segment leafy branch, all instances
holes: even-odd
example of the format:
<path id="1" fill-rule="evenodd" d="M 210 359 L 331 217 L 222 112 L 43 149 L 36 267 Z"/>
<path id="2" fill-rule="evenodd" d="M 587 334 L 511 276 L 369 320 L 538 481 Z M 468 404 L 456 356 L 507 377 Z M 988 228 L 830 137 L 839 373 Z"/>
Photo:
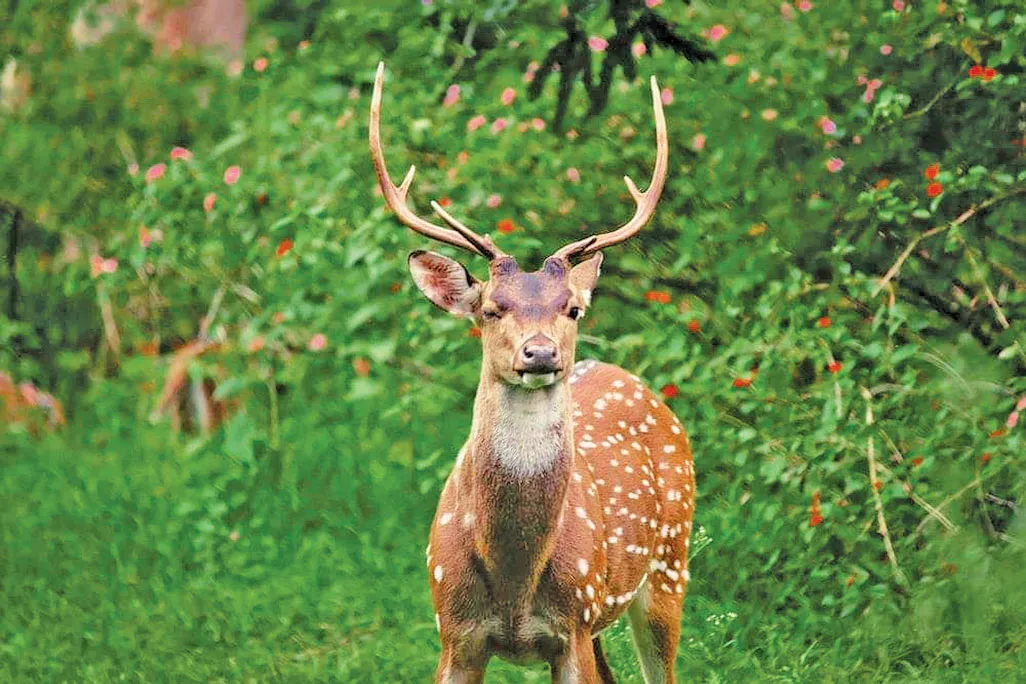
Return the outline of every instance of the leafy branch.
<path id="1" fill-rule="evenodd" d="M 645 54 L 651 54 L 656 46 L 669 49 L 691 62 L 704 62 L 714 58 L 715 54 L 706 49 L 696 39 L 679 34 L 676 26 L 650 9 L 640 0 L 609 0 L 609 15 L 615 26 L 615 33 L 608 38 L 597 80 L 593 72 L 593 59 L 587 36 L 580 24 L 580 15 L 588 10 L 586 0 L 577 0 L 570 5 L 563 23 L 567 36 L 549 50 L 528 90 L 529 97 L 533 100 L 540 95 L 549 76 L 555 71 L 559 71 L 558 97 L 552 127 L 558 133 L 562 128 L 575 81 L 580 78 L 590 100 L 587 116 L 592 116 L 602 111 L 607 103 L 614 73 L 619 66 L 628 80 L 637 78 L 637 59 L 632 50 L 635 38 L 640 36 L 646 48 Z"/>

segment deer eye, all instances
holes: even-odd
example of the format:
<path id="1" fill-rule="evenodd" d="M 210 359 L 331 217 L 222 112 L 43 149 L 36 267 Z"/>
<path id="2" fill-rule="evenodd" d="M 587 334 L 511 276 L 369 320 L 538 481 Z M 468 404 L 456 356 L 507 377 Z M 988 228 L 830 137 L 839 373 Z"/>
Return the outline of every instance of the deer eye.
<path id="1" fill-rule="evenodd" d="M 580 307 L 574 306 L 569 309 L 567 313 L 568 317 L 575 321 L 580 319 L 583 315 L 583 311 Z"/>
<path id="2" fill-rule="evenodd" d="M 489 309 L 482 311 L 482 316 L 485 320 L 494 321 L 499 320 L 502 315 L 500 311 L 496 310 Z"/>

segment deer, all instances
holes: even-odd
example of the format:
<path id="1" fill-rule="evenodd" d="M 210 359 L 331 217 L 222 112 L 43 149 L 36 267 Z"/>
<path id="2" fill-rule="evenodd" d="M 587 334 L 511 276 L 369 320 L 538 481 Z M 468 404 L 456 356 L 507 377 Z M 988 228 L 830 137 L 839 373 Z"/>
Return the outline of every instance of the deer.
<path id="1" fill-rule="evenodd" d="M 546 662 L 555 682 L 614 682 L 598 636 L 626 614 L 645 682 L 672 682 L 688 578 L 688 552 L 695 493 L 693 460 L 687 432 L 669 407 L 635 375 L 619 367 L 594 360 L 575 361 L 578 326 L 590 305 L 605 250 L 636 235 L 652 218 L 667 176 L 668 138 L 660 94 L 654 75 L 651 82 L 656 131 L 656 162 L 648 189 L 642 193 L 628 176 L 623 177 L 636 206 L 633 217 L 618 228 L 571 242 L 547 257 L 539 271 L 526 272 L 488 236 L 474 232 L 434 201 L 430 204 L 445 226 L 421 218 L 406 202 L 416 167 L 396 186 L 387 169 L 380 134 L 384 63 L 378 65 L 370 109 L 369 138 L 372 161 L 386 205 L 400 223 L 428 238 L 487 259 L 489 280 L 478 280 L 458 260 L 422 249 L 409 254 L 408 267 L 416 287 L 436 306 L 456 316 L 471 319 L 481 332 L 482 360 L 469 434 L 443 487 L 426 549 L 430 588 L 441 645 L 436 682 L 481 682 L 491 656 L 515 663 Z"/>

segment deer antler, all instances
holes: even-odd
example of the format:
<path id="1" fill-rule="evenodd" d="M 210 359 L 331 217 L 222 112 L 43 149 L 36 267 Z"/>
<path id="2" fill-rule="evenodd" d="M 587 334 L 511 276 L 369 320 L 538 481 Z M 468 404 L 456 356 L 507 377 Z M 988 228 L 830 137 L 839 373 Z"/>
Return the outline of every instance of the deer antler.
<path id="1" fill-rule="evenodd" d="M 416 232 L 432 239 L 458 247 L 491 260 L 504 255 L 487 236 L 480 236 L 443 210 L 436 202 L 432 202 L 433 207 L 450 229 L 439 226 L 417 216 L 406 203 L 406 197 L 415 173 L 415 166 L 411 166 L 400 186 L 394 185 L 388 172 L 382 148 L 380 134 L 380 121 L 381 103 L 384 75 L 384 62 L 379 62 L 375 80 L 370 113 L 369 135 L 370 149 L 375 169 L 386 203 L 395 213 L 399 221 Z"/>
<path id="2" fill-rule="evenodd" d="M 623 177 L 628 189 L 636 204 L 635 214 L 629 221 L 613 231 L 591 236 L 564 246 L 555 253 L 554 257 L 568 259 L 584 256 L 625 241 L 640 231 L 652 217 L 664 186 L 668 164 L 668 139 L 660 92 L 655 76 L 651 76 L 651 87 L 656 128 L 657 151 L 655 165 L 651 181 L 647 190 L 642 194 L 629 176 Z"/>

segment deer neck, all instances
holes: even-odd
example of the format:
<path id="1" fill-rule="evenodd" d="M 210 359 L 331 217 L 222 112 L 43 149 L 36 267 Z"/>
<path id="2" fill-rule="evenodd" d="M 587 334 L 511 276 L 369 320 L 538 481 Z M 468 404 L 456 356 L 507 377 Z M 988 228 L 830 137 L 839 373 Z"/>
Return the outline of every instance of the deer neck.
<path id="1" fill-rule="evenodd" d="M 574 461 L 572 430 L 572 407 L 569 385 L 565 380 L 545 388 L 529 390 L 482 378 L 475 403 L 471 443 L 468 455 L 470 498 L 475 510 L 475 546 L 486 568 L 504 579 L 499 585 L 513 592 L 533 589 L 551 553 L 559 525 Z"/>

